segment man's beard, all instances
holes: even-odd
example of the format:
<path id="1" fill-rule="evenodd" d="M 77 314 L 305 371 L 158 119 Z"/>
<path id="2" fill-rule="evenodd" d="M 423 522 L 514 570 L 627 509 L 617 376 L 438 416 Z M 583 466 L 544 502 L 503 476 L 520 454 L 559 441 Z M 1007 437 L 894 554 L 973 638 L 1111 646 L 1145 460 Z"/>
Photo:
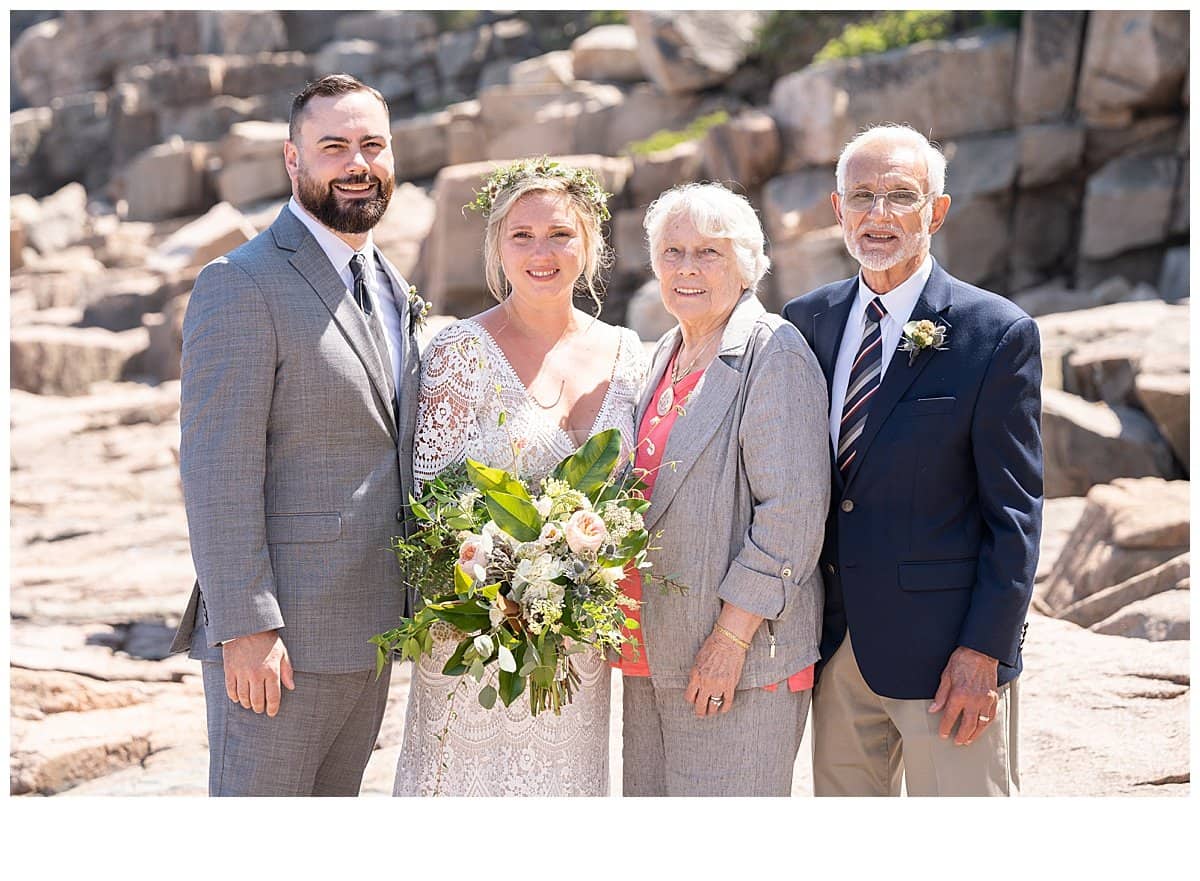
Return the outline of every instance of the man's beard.
<path id="1" fill-rule="evenodd" d="M 851 256 L 865 269 L 876 272 L 882 272 L 911 260 L 922 253 L 927 253 L 931 245 L 931 235 L 929 228 L 932 218 L 932 209 L 927 206 L 922 209 L 922 228 L 920 232 L 913 233 L 895 232 L 899 248 L 890 254 L 864 251 L 861 246 L 861 240 L 843 227 L 844 243 Z"/>
<path id="2" fill-rule="evenodd" d="M 377 225 L 387 209 L 394 187 L 393 179 L 382 180 L 367 174 L 338 179 L 323 186 L 301 170 L 298 178 L 297 197 L 301 205 L 316 219 L 325 226 L 337 232 L 348 234 L 361 234 L 367 232 Z M 333 184 L 357 184 L 372 183 L 377 185 L 375 195 L 369 198 L 350 200 L 340 203 Z"/>

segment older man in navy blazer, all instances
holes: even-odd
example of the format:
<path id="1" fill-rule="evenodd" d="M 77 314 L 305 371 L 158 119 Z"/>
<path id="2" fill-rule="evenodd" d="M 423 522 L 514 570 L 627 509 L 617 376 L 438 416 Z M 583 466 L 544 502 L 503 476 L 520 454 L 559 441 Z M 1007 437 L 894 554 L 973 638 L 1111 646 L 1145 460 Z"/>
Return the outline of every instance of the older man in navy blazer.
<path id="1" fill-rule="evenodd" d="M 833 491 L 821 563 L 827 589 L 819 678 L 813 699 L 814 785 L 816 795 L 899 795 L 902 774 L 909 795 L 1008 795 L 1017 791 L 1017 691 L 1024 623 L 1036 569 L 1042 505 L 1042 450 L 1040 436 L 1040 345 L 1036 322 L 1009 301 L 953 278 L 930 257 L 930 239 L 946 219 L 945 157 L 920 134 L 908 126 L 873 127 L 850 142 L 839 160 L 832 202 L 849 251 L 862 268 L 858 276 L 822 287 L 788 303 L 782 313 L 801 330 L 816 353 L 829 384 Z"/>

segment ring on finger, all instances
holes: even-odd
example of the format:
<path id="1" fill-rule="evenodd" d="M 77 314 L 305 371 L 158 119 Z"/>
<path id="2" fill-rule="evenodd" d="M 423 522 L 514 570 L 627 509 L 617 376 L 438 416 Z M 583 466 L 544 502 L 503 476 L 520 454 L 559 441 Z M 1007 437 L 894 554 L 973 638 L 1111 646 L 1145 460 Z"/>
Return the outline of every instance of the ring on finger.
<path id="1" fill-rule="evenodd" d="M 719 707 L 725 702 L 723 696 L 710 696 L 708 700 L 711 703 Z"/>
<path id="2" fill-rule="evenodd" d="M 991 717 L 982 714 L 977 717 L 980 722 L 986 723 L 991 721 Z"/>

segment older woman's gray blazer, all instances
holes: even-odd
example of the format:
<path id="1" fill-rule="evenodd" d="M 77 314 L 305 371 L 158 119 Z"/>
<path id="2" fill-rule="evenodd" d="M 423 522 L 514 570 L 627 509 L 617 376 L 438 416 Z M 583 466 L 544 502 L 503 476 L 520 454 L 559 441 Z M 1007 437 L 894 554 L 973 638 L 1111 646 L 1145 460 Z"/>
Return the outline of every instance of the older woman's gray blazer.
<path id="1" fill-rule="evenodd" d="M 718 353 L 671 431 L 645 518 L 651 537 L 653 572 L 686 585 L 686 594 L 666 591 L 648 579 L 643 591 L 642 623 L 652 680 L 657 687 L 685 688 L 697 652 L 711 632 L 724 600 L 766 619 L 754 636 L 738 688 L 757 687 L 779 682 L 817 661 L 824 591 L 817 567 L 830 491 L 827 388 L 818 361 L 799 331 L 779 316 L 767 313 L 758 298 L 746 292 L 735 307 L 723 333 Z M 678 326 L 660 338 L 637 414 L 639 425 L 680 338 Z M 775 655 L 771 658 L 769 637 L 774 634 Z"/>

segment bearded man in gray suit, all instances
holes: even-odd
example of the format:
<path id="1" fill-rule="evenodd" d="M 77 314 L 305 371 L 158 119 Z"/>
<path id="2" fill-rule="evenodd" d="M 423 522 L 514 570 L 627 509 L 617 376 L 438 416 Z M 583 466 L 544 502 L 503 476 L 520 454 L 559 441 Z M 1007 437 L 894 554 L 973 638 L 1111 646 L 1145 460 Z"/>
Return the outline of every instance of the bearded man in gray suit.
<path id="1" fill-rule="evenodd" d="M 388 672 L 376 679 L 371 636 L 392 627 L 410 606 L 397 561 L 388 550 L 390 535 L 409 529 L 402 504 L 412 488 L 411 455 L 419 363 L 408 284 L 374 247 L 371 232 L 387 208 L 394 181 L 388 108 L 381 94 L 348 75 L 332 75 L 310 84 L 293 102 L 284 158 L 294 194 L 272 225 L 255 239 L 205 267 L 195 284 L 183 327 L 180 461 L 191 548 L 198 579 L 174 646 L 201 660 L 208 715 L 211 795 L 356 795 L 377 736 L 387 696 Z"/>

